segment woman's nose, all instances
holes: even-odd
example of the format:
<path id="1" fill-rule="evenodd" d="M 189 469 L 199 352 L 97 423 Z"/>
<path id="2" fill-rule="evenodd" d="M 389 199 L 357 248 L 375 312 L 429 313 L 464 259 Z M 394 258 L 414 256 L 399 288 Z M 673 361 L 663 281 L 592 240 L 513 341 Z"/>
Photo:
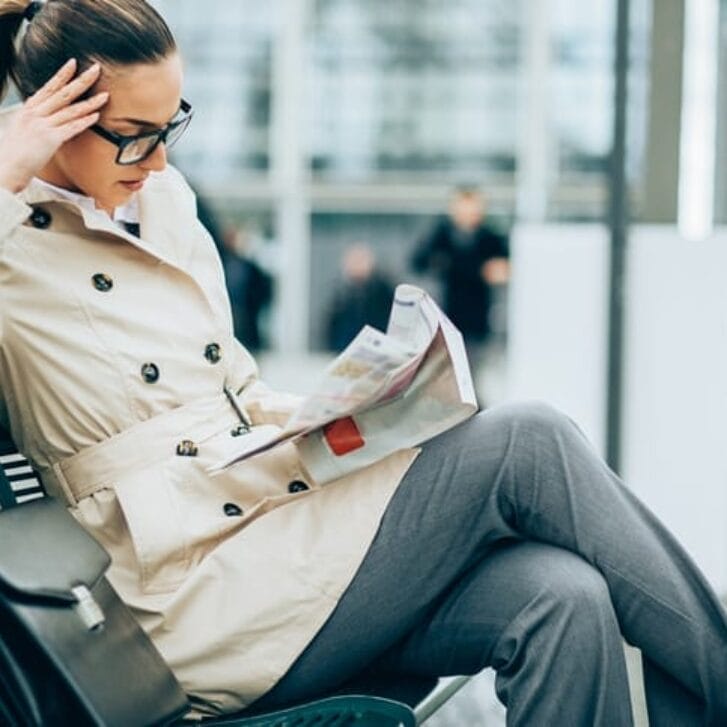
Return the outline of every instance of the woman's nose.
<path id="1" fill-rule="evenodd" d="M 138 164 L 141 168 L 147 171 L 154 171 L 159 172 L 164 170 L 167 164 L 167 154 L 165 144 L 161 141 L 157 146 L 151 155 Z"/>

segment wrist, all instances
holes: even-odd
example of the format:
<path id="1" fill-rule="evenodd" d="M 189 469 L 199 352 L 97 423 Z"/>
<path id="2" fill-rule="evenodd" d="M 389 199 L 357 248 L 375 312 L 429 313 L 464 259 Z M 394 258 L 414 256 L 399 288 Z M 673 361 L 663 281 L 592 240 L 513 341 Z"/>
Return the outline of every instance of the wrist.
<path id="1" fill-rule="evenodd" d="M 23 191 L 27 185 L 29 180 L 25 180 L 14 174 L 0 170 L 0 186 L 10 192 L 16 194 Z"/>

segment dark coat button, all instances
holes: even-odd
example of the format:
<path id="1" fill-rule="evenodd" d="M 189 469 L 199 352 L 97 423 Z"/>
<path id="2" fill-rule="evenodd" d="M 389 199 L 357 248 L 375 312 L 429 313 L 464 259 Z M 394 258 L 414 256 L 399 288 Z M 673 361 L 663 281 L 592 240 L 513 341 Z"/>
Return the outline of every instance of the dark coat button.
<path id="1" fill-rule="evenodd" d="M 189 440 L 183 440 L 177 445 L 176 452 L 177 456 L 183 456 L 194 457 L 198 455 L 198 449 L 196 445 L 193 441 Z"/>
<path id="2" fill-rule="evenodd" d="M 309 490 L 309 486 L 304 482 L 299 480 L 296 480 L 289 483 L 288 488 L 289 493 L 293 494 Z"/>
<path id="3" fill-rule="evenodd" d="M 153 363 L 144 363 L 141 368 L 141 375 L 143 379 L 146 383 L 154 383 L 158 381 L 160 374 L 159 369 L 157 365 Z"/>
<path id="4" fill-rule="evenodd" d="M 217 364 L 222 358 L 220 345 L 216 343 L 211 343 L 206 346 L 204 355 L 208 362 L 212 364 Z"/>
<path id="5" fill-rule="evenodd" d="M 225 515 L 232 517 L 235 516 L 240 516 L 243 514 L 243 510 L 237 505 L 229 502 L 224 504 L 223 508 Z"/>
<path id="6" fill-rule="evenodd" d="M 104 273 L 97 273 L 92 276 L 92 281 L 94 286 L 98 291 L 103 292 L 109 292 L 113 287 L 113 279 L 108 275 Z"/>
<path id="7" fill-rule="evenodd" d="M 39 229 L 47 229 L 50 225 L 52 221 L 52 216 L 48 211 L 41 207 L 35 207 L 30 216 L 30 220 L 33 226 Z"/>

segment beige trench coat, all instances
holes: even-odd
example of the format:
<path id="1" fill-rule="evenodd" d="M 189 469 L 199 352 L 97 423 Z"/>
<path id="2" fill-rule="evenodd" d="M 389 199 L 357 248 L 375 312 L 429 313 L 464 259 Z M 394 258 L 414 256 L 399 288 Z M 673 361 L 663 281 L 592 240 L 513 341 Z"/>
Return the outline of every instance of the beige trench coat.
<path id="1" fill-rule="evenodd" d="M 273 686 L 325 622 L 362 561 L 391 495 L 416 455 L 416 450 L 399 451 L 373 466 L 320 488 L 303 471 L 294 445 L 288 444 L 213 476 L 206 470 L 239 447 L 238 416 L 222 392 L 225 385 L 235 391 L 254 424 L 283 424 L 296 398 L 268 390 L 258 379 L 254 360 L 233 338 L 230 312 L 220 262 L 212 241 L 196 219 L 194 195 L 176 170 L 152 175 L 139 195 L 141 240 L 124 232 L 103 213 L 80 207 L 35 183 L 18 196 L 0 189 L 0 417 L 53 492 L 65 498 L 77 519 L 105 546 L 114 560 L 108 577 L 146 629 L 201 713 L 241 709 Z"/>

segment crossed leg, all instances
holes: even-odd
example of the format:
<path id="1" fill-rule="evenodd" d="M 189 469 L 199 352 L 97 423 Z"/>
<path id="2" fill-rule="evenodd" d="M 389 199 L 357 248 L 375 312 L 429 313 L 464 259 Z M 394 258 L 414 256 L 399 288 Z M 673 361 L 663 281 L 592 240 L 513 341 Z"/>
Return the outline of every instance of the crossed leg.
<path id="1" fill-rule="evenodd" d="M 674 691 L 672 713 L 700 713 L 697 724 L 716 725 L 727 722 L 727 618 L 712 589 L 675 539 L 604 464 L 570 420 L 550 407 L 537 403 L 492 408 L 429 442 L 395 493 L 365 560 L 329 620 L 277 686 L 260 700 L 260 705 L 275 706 L 333 691 L 373 666 L 439 674 L 468 673 L 490 665 L 498 671 L 497 686 L 511 725 L 549 723 L 553 713 L 563 724 L 630 725 L 628 689 L 617 627 L 628 641 L 642 649 L 652 678 L 647 678 L 647 691 L 667 678 L 680 686 L 684 700 Z M 667 724 L 669 708 L 657 717 Z"/>

